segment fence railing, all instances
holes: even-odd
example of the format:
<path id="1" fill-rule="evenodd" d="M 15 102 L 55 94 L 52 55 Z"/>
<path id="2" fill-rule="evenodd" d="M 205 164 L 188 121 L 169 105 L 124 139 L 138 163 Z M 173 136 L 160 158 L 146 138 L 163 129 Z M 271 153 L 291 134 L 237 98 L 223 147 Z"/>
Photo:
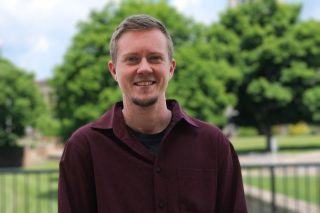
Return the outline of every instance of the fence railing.
<path id="1" fill-rule="evenodd" d="M 273 212 L 296 212 L 307 213 L 320 212 L 320 163 L 297 164 L 287 163 L 275 164 L 242 165 L 242 172 L 248 208 L 250 212 L 254 213 Z M 53 213 L 57 212 L 57 198 L 58 176 L 58 170 L 26 170 L 14 168 L 2 169 L 0 171 L 0 213 Z"/>
<path id="2" fill-rule="evenodd" d="M 15 168 L 0 168 L 0 212 L 3 213 L 55 213 L 57 212 L 57 196 L 58 174 L 58 170 L 26 170 Z"/>
<path id="3" fill-rule="evenodd" d="M 320 212 L 320 163 L 272 163 L 270 164 L 246 165 L 242 165 L 242 173 L 249 212 L 296 212 L 307 213 Z"/>

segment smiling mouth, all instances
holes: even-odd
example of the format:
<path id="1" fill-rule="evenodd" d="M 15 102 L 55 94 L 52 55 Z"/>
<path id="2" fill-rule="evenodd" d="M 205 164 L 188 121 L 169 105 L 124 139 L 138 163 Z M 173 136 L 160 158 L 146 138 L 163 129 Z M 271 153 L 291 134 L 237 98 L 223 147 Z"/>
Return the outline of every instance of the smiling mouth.
<path id="1" fill-rule="evenodd" d="M 155 81 L 138 81 L 140 82 L 135 82 L 134 85 L 137 86 L 150 86 L 156 83 Z"/>

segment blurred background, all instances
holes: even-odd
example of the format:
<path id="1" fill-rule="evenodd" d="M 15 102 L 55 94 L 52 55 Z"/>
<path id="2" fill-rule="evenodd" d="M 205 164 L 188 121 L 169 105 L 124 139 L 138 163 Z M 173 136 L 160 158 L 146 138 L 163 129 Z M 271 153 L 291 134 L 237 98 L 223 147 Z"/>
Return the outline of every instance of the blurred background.
<path id="1" fill-rule="evenodd" d="M 152 15 L 163 21 L 171 34 L 175 47 L 174 57 L 177 62 L 177 69 L 167 91 L 167 97 L 177 99 L 189 114 L 220 127 L 236 149 L 241 163 L 248 205 L 250 212 L 320 212 L 320 2 L 315 0 L 226 0 L 222 1 L 166 0 L 94 0 L 90 1 L 32 0 L 27 2 L 20 0 L 2 1 L 0 5 L 0 179 L 0 212 L 57 212 L 57 194 L 58 165 L 65 141 L 80 126 L 98 118 L 115 102 L 121 100 L 121 95 L 107 68 L 109 57 L 109 40 L 116 26 L 126 17 L 133 14 L 144 13 Z"/>

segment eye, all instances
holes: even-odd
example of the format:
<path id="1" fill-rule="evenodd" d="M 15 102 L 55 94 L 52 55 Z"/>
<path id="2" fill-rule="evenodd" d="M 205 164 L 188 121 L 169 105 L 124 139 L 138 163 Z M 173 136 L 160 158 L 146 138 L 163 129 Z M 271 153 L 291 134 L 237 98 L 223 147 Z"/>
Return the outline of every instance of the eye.
<path id="1" fill-rule="evenodd" d="M 138 58 L 140 57 L 136 56 L 132 55 L 133 56 L 127 56 L 125 60 L 127 63 L 132 64 L 138 63 L 140 59 Z"/>
<path id="2" fill-rule="evenodd" d="M 162 61 L 162 57 L 159 55 L 151 55 L 148 59 L 150 62 L 155 63 L 160 63 Z"/>

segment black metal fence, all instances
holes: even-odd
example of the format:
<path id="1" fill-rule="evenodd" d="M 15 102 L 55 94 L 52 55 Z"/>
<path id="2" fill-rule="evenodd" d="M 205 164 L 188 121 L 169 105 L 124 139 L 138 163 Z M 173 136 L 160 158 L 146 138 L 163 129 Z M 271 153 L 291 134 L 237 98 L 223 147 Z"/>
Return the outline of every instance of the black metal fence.
<path id="1" fill-rule="evenodd" d="M 279 164 L 242 165 L 242 173 L 249 212 L 253 213 L 286 212 L 316 213 L 320 212 L 320 163 L 296 164 L 283 163 Z M 57 212 L 57 200 L 58 170 L 26 170 L 14 168 L 8 168 L 6 169 L 0 169 L 0 213 L 36 213 Z"/>
<path id="2" fill-rule="evenodd" d="M 57 212 L 57 196 L 58 174 L 58 170 L 26 170 L 15 168 L 2 168 L 0 171 L 0 212 L 3 213 L 55 213 Z"/>
<path id="3" fill-rule="evenodd" d="M 242 165 L 243 180 L 245 185 L 245 190 L 249 212 L 283 212 L 320 213 L 320 163 L 273 163 L 269 164 L 247 165 Z"/>

